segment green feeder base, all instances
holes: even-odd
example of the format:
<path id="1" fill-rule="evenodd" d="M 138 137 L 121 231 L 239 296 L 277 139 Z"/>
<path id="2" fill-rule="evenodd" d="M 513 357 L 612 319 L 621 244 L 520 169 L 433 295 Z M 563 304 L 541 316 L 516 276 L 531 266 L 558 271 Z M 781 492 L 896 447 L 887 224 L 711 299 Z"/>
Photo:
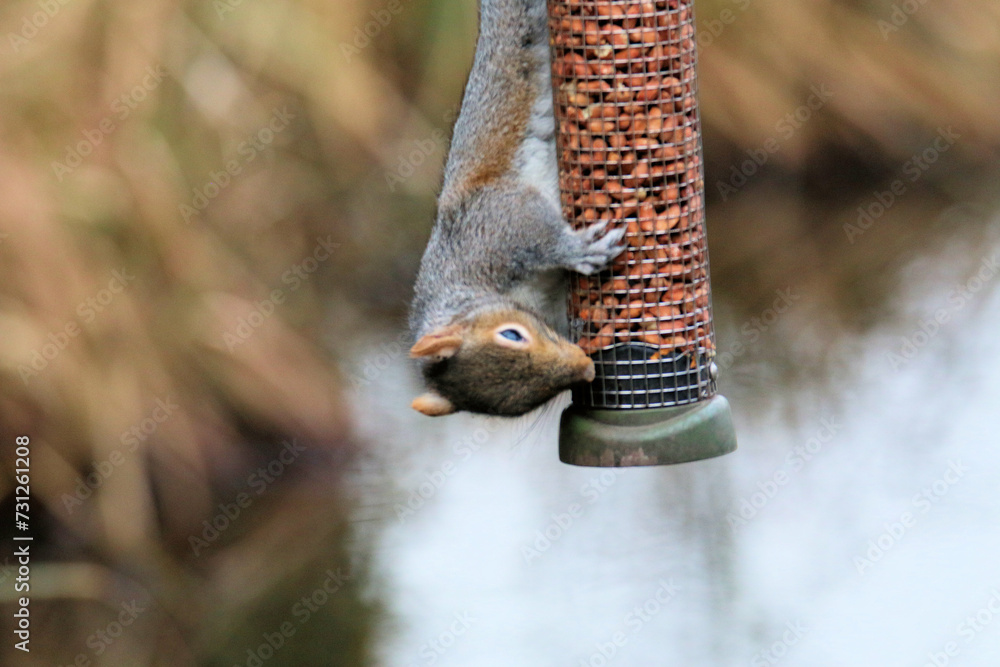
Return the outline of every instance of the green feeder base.
<path id="1" fill-rule="evenodd" d="M 639 409 L 589 409 L 572 406 L 562 414 L 559 446 L 560 460 L 565 463 L 582 466 L 619 467 L 676 464 L 711 458 L 732 452 L 738 447 L 728 401 L 720 394 L 708 400 L 675 407 Z"/>

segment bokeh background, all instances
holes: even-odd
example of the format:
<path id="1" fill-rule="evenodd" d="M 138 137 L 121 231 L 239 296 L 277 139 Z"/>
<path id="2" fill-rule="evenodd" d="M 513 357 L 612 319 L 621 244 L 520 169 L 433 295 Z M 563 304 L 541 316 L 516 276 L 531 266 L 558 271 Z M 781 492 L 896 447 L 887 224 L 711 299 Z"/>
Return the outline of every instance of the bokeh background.
<path id="1" fill-rule="evenodd" d="M 559 402 L 520 420 L 424 419 L 407 408 L 417 387 L 401 336 L 411 285 L 429 230 L 448 136 L 474 49 L 477 9 L 471 0 L 145 0 L 11 0 L 0 6 L 0 504 L 4 542 L 0 661 L 3 665 L 774 665 L 847 665 L 996 664 L 1000 643 L 997 515 L 1000 304 L 993 267 L 1000 242 L 1000 6 L 990 0 L 813 0 L 698 0 L 697 17 L 710 246 L 723 390 L 733 403 L 742 449 L 722 459 L 667 469 L 608 472 L 572 469 L 555 461 Z M 13 650 L 14 437 L 31 436 L 31 654 Z M 551 525 L 573 506 L 582 508 L 569 527 Z"/>

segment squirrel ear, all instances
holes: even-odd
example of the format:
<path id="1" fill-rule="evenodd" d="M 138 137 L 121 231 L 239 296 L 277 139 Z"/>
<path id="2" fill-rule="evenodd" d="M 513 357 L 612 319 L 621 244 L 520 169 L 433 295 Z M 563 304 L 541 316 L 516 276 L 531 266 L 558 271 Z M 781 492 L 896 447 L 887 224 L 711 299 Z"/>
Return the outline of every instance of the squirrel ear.
<path id="1" fill-rule="evenodd" d="M 454 325 L 434 331 L 424 336 L 415 343 L 410 351 L 410 356 L 414 358 L 429 357 L 435 357 L 439 360 L 453 356 L 462 345 L 463 340 L 460 326 Z"/>
<path id="2" fill-rule="evenodd" d="M 455 412 L 455 406 L 447 399 L 433 392 L 428 392 L 419 396 L 412 402 L 411 407 L 416 410 L 428 416 L 443 416 Z"/>

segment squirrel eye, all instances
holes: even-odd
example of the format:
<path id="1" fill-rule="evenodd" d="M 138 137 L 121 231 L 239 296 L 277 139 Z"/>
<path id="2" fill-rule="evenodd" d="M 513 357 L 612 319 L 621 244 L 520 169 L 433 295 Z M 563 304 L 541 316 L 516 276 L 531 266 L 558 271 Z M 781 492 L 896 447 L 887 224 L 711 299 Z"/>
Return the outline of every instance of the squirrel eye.
<path id="1" fill-rule="evenodd" d="M 522 342 L 525 340 L 521 332 L 512 328 L 500 330 L 499 335 L 508 340 L 515 342 Z"/>

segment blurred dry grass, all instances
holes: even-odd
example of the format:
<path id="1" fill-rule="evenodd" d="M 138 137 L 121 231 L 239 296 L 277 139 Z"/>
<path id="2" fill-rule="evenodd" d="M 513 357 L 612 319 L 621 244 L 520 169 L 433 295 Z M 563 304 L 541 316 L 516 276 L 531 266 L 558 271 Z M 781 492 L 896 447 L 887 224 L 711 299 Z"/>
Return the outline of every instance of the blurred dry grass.
<path id="1" fill-rule="evenodd" d="M 429 225 L 444 145 L 427 143 L 457 105 L 473 48 L 476 16 L 473 2 L 409 0 L 367 39 L 363 31 L 390 6 L 379 0 L 220 0 L 215 2 L 70 0 L 65 4 L 18 1 L 0 8 L 0 370 L 0 434 L 5 451 L 20 432 L 33 438 L 35 649 L 29 659 L 0 647 L 4 664 L 63 664 L 82 652 L 99 665 L 232 664 L 287 619 L 294 601 L 321 585 L 326 568 L 341 566 L 357 575 L 269 664 L 363 665 L 370 659 L 377 604 L 364 596 L 365 553 L 351 538 L 342 474 L 355 452 L 338 364 L 360 343 L 398 325 Z M 1000 96 L 1000 8 L 988 0 L 925 4 L 898 30 L 883 37 L 877 22 L 892 15 L 891 1 L 784 3 L 774 0 L 705 0 L 698 5 L 715 290 L 751 313 L 789 281 L 809 285 L 863 324 L 892 284 L 873 277 L 929 238 L 942 209 L 995 198 Z M 963 139 L 862 244 L 848 245 L 841 229 L 873 189 L 884 188 L 906 159 L 924 149 L 941 126 L 954 126 Z M 721 201 L 715 186 L 821 83 L 835 95 L 736 197 Z M 248 476 L 277 457 L 283 440 L 294 437 L 308 449 L 204 554 L 195 558 L 188 539 L 248 485 Z M 152 610 L 99 658 L 86 638 L 113 619 L 121 601 L 153 599 Z M 124 459 L 92 495 L 77 506 L 64 498 L 118 450 Z M 149 419 L 159 398 L 180 406 L 131 452 L 126 434 Z M 277 289 L 283 298 L 257 326 L 238 328 Z M 240 171 L 209 200 L 206 188 L 234 160 Z M 12 456 L 3 457 L 0 493 L 10 503 Z M 309 272 L 319 238 L 340 245 Z M 44 6 L 59 7 L 29 38 L 25 29 Z M 294 118 L 270 135 L 261 132 L 285 108 Z M 97 145 L 72 168 L 66 154 L 83 143 Z M 113 270 L 136 276 L 122 290 L 110 291 Z M 707 40 L 724 10 L 736 17 Z"/>
<path id="2" fill-rule="evenodd" d="M 846 331 L 865 330 L 896 317 L 903 268 L 917 255 L 934 255 L 955 238 L 985 239 L 1000 202 L 1000 126 L 996 113 L 1000 99 L 1000 6 L 988 0 L 925 3 L 908 0 L 828 0 L 789 4 L 776 0 L 704 0 L 698 4 L 700 84 L 705 143 L 709 230 L 715 298 L 736 322 L 744 322 L 769 306 L 777 290 L 792 288 L 805 299 L 789 329 L 808 330 L 816 345 L 789 355 L 781 335 L 767 337 L 778 345 L 769 353 L 775 367 L 784 366 L 786 380 L 823 379 L 839 362 L 828 354 L 833 342 Z M 758 153 L 772 139 L 780 146 L 736 194 L 721 191 L 753 151 Z M 868 207 L 898 179 L 906 190 L 858 236 L 859 207 Z M 912 181 L 912 160 L 932 146 L 940 131 L 951 128 L 960 138 Z M 795 123 L 778 125 L 804 107 L 817 87 L 831 94 L 819 109 L 800 115 Z M 970 267 L 982 259 L 970 252 Z"/>
<path id="3" fill-rule="evenodd" d="M 3 443 L 12 444 L 15 432 L 33 436 L 32 487 L 36 535 L 34 610 L 38 614 L 29 664 L 69 663 L 80 653 L 99 664 L 230 664 L 291 616 L 294 601 L 322 585 L 328 567 L 353 573 L 350 584 L 280 652 L 286 664 L 361 664 L 372 622 L 371 605 L 359 600 L 365 568 L 345 547 L 348 503 L 337 482 L 357 445 L 352 441 L 340 382 L 330 353 L 320 345 L 332 275 L 357 262 L 342 245 L 330 253 L 321 246 L 341 243 L 345 232 L 336 192 L 352 179 L 341 158 L 353 143 L 378 145 L 377 117 L 351 109 L 381 107 L 391 88 L 366 79 L 361 69 L 342 67 L 330 26 L 345 23 L 345 7 L 302 3 L 246 3 L 220 15 L 210 3 L 149 2 L 135 5 L 77 0 L 60 7 L 26 43 L 8 42 L 0 73 L 2 130 L 0 223 L 3 234 L 0 315 Z M 115 618 L 120 601 L 155 599 L 146 615 L 101 658 L 87 638 Z M 190 539 L 243 491 L 256 501 L 196 557 Z M 250 486 L 253 471 L 276 460 L 286 438 L 307 449 L 266 486 Z M 3 34 L 19 34 L 40 6 L 20 2 L 4 7 Z M 11 496 L 12 474 L 3 474 L 3 497 Z M 78 480 L 94 473 L 92 497 Z M 156 413 L 157 398 L 178 408 Z M 234 159 L 241 173 L 220 176 Z M 195 191 L 212 196 L 205 210 Z M 294 118 L 275 122 L 275 109 Z"/>

